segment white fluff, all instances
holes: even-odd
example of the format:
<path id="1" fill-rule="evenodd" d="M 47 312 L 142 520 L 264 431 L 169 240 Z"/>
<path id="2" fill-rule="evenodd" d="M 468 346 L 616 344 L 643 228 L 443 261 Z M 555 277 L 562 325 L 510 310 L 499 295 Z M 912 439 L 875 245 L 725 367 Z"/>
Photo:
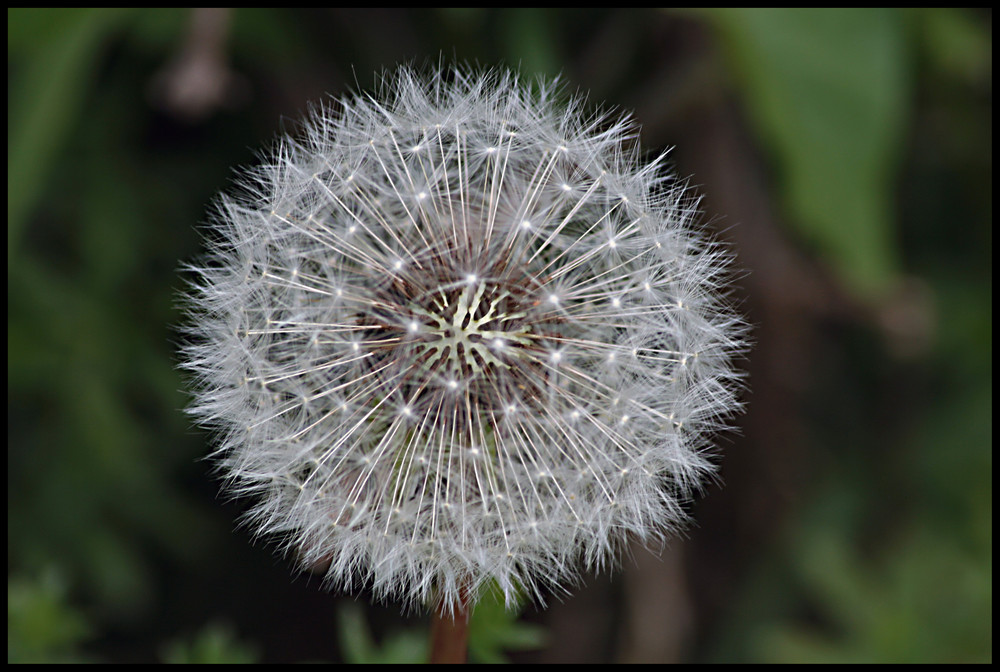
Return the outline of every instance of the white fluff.
<path id="1" fill-rule="evenodd" d="M 709 437 L 737 407 L 731 357 L 741 348 L 742 321 L 720 301 L 728 256 L 695 229 L 696 203 L 684 185 L 662 170 L 662 157 L 645 166 L 638 155 L 633 121 L 602 114 L 587 116 L 579 99 L 560 105 L 554 84 L 527 85 L 510 72 L 435 71 L 424 77 L 405 67 L 385 76 L 379 95 L 351 97 L 313 111 L 299 140 L 284 138 L 262 166 L 245 174 L 238 194 L 221 197 L 211 236 L 211 256 L 197 266 L 188 299 L 190 344 L 184 350 L 184 365 L 193 375 L 193 415 L 219 433 L 217 456 L 231 493 L 255 498 L 249 521 L 260 534 L 277 535 L 305 566 L 326 566 L 329 586 L 370 585 L 382 597 L 448 605 L 496 580 L 508 597 L 567 582 L 580 568 L 603 566 L 628 534 L 652 541 L 684 521 L 682 504 L 711 470 Z"/>

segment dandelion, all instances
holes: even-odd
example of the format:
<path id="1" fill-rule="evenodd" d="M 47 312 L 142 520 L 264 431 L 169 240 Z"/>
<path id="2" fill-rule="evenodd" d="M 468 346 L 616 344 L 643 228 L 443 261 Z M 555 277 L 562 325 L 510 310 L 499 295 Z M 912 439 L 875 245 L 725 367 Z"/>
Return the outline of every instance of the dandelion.
<path id="1" fill-rule="evenodd" d="M 405 67 L 383 78 L 378 95 L 351 97 L 314 109 L 298 139 L 283 138 L 261 166 L 242 177 L 240 193 L 221 197 L 212 231 L 210 259 L 199 265 L 188 297 L 191 343 L 185 347 L 184 364 L 193 374 L 193 416 L 218 431 L 217 458 L 231 493 L 254 499 L 247 519 L 256 532 L 276 538 L 306 566 L 324 566 L 328 585 L 349 589 L 368 584 L 377 596 L 459 612 L 490 585 L 498 585 L 508 600 L 570 582 L 581 567 L 602 568 L 629 535 L 652 542 L 684 522 L 683 505 L 712 470 L 710 437 L 737 406 L 732 356 L 741 346 L 741 320 L 722 303 L 727 255 L 697 230 L 697 199 L 663 168 L 663 157 L 643 164 L 630 118 L 586 113 L 582 98 L 560 103 L 560 89 L 551 83 L 527 84 L 510 72 L 436 71 L 425 77 Z"/>

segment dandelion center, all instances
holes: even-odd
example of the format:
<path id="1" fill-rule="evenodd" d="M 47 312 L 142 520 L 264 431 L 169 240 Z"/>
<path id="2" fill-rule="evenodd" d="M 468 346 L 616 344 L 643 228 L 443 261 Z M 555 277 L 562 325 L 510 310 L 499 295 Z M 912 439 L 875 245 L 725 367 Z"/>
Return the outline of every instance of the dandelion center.
<path id="1" fill-rule="evenodd" d="M 505 268 L 503 264 L 491 263 L 486 275 L 456 273 L 457 251 L 450 248 L 447 254 L 428 254 L 416 260 L 411 271 L 374 288 L 372 306 L 364 305 L 355 318 L 358 325 L 367 326 L 364 340 L 374 344 L 373 357 L 364 364 L 396 395 L 423 409 L 447 410 L 460 404 L 454 419 L 455 441 L 471 443 L 478 439 L 475 425 L 483 426 L 506 398 L 527 397 L 527 404 L 544 396 L 541 389 L 551 381 L 541 359 L 549 341 L 560 333 L 561 319 L 547 310 L 539 310 L 533 290 L 542 283 L 521 269 Z M 461 386 L 464 396 L 461 400 L 438 398 L 443 391 L 453 392 Z M 485 265 L 490 259 L 479 259 Z"/>

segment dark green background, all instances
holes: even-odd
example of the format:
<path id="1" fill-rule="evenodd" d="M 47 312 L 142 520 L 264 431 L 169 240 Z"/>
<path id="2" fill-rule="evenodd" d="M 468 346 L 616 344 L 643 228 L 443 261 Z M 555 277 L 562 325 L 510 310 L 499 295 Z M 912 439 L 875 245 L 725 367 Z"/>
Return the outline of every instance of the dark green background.
<path id="1" fill-rule="evenodd" d="M 591 576 L 544 610 L 529 606 L 519 619 L 486 603 L 472 626 L 473 658 L 555 662 L 796 661 L 992 661 L 992 13 L 966 10 L 723 10 L 698 12 L 579 10 L 238 10 L 224 15 L 216 62 L 225 74 L 217 103 L 187 108 L 165 93 L 184 43 L 208 48 L 190 10 L 80 10 L 8 10 L 8 659 L 12 661 L 195 661 L 418 660 L 424 655 L 425 617 L 404 618 L 393 605 L 369 607 L 365 596 L 328 595 L 234 525 L 242 504 L 221 501 L 205 455 L 208 439 L 181 414 L 186 400 L 175 360 L 179 265 L 200 252 L 199 233 L 212 197 L 315 100 L 374 84 L 374 74 L 401 62 L 507 64 L 529 75 L 561 75 L 570 88 L 636 114 L 647 150 L 673 146 L 672 167 L 704 193 L 705 222 L 733 246 L 743 270 L 737 296 L 755 329 L 741 430 L 721 438 L 721 477 L 691 510 L 696 524 L 657 561 L 638 548 L 614 575 Z"/>

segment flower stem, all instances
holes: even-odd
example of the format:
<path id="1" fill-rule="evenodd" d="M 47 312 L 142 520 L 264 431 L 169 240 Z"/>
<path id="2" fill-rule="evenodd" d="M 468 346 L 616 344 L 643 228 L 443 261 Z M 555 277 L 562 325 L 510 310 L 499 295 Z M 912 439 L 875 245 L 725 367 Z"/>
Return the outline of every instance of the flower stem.
<path id="1" fill-rule="evenodd" d="M 450 606 L 443 603 L 433 612 L 432 618 L 430 663 L 460 664 L 466 662 L 467 656 L 467 641 L 470 607 L 467 597 L 463 590 L 456 604 Z"/>

